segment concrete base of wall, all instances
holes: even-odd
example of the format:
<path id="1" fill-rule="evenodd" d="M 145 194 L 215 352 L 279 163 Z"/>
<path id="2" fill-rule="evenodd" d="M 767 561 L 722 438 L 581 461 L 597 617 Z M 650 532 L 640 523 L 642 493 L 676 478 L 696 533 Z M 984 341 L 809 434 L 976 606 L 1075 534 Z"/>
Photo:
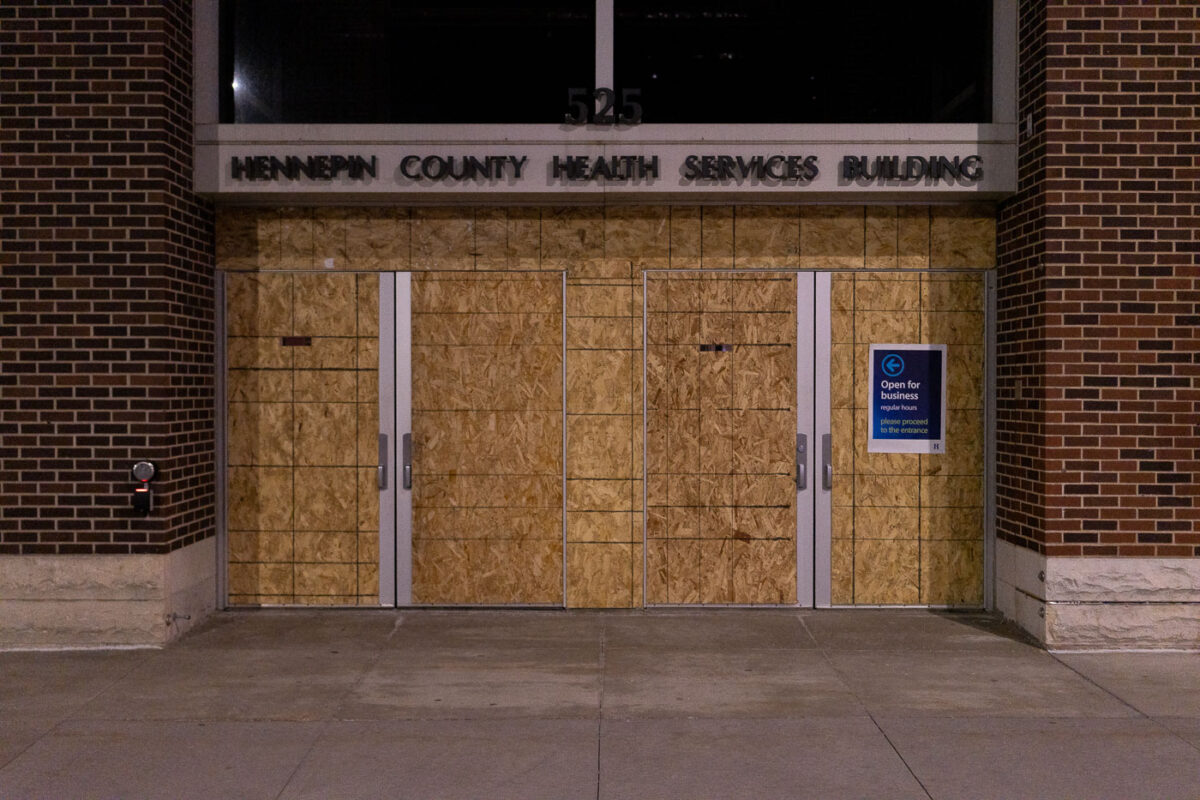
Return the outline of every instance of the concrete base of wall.
<path id="1" fill-rule="evenodd" d="M 997 610 L 1052 649 L 1175 649 L 1200 650 L 1200 559 L 1162 558 L 1049 558 L 1001 540 L 996 544 L 996 575 L 995 594 Z"/>
<path id="2" fill-rule="evenodd" d="M 163 645 L 203 620 L 216 606 L 216 541 L 211 538 L 164 555 L 38 556 L 0 556 L 0 647 L 51 647 Z"/>

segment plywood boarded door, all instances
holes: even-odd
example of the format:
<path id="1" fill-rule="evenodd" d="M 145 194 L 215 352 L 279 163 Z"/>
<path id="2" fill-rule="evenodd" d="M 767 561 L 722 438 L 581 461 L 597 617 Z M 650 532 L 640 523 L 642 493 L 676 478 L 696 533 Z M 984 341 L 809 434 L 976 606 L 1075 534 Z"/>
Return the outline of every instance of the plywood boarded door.
<path id="1" fill-rule="evenodd" d="M 227 576 L 229 605 L 377 605 L 379 601 L 378 498 L 375 475 L 379 423 L 378 390 L 378 274 L 254 272 L 225 274 L 227 425 L 225 437 L 227 488 Z"/>
<path id="2" fill-rule="evenodd" d="M 563 281 L 561 273 L 498 273 L 422 272 L 411 275 L 412 484 L 411 597 L 415 604 L 561 605 L 563 601 Z"/>
<path id="3" fill-rule="evenodd" d="M 831 362 L 833 487 L 830 603 L 834 605 L 926 605 L 977 608 L 984 602 L 986 341 L 985 318 L 985 275 L 979 271 L 850 272 L 833 276 L 831 304 L 832 330 Z M 880 343 L 940 344 L 947 346 L 946 452 L 938 454 L 869 452 L 868 414 L 871 393 L 869 346 Z"/>
<path id="4" fill-rule="evenodd" d="M 788 273 L 686 272 L 646 273 L 647 604 L 795 604 L 797 600 L 797 489 L 796 485 L 797 381 L 797 275 Z"/>

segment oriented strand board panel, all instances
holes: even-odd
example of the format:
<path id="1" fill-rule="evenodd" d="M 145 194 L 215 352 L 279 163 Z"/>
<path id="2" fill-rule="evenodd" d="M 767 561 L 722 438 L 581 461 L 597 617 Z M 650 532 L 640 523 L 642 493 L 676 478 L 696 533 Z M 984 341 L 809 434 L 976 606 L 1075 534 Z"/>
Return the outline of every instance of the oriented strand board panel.
<path id="1" fill-rule="evenodd" d="M 568 262 L 567 305 L 567 604 L 571 607 L 638 607 L 642 605 L 642 420 L 641 371 L 642 306 L 640 268 L 645 265 L 665 265 L 669 234 L 667 208 L 632 207 L 604 215 L 604 238 L 608 255 L 617 254 L 621 259 L 589 257 Z M 572 233 L 554 247 L 563 247 L 573 239 L 585 244 L 593 234 L 593 212 L 558 216 L 555 226 L 571 226 Z"/>
<path id="2" fill-rule="evenodd" d="M 984 463 L 983 390 L 984 295 L 982 274 L 913 272 L 835 274 L 832 289 L 833 338 L 831 354 L 831 389 L 835 479 L 833 511 L 832 603 L 839 605 L 861 604 L 979 606 L 983 599 L 983 467 Z M 947 452 L 935 455 L 867 452 L 868 346 L 873 343 L 921 343 L 948 344 Z M 977 220 L 967 234 L 977 237 Z M 894 251 L 903 254 L 903 240 Z"/>
<path id="3" fill-rule="evenodd" d="M 331 605 L 378 604 L 378 494 L 374 482 L 378 425 L 378 277 L 351 273 L 270 274 L 234 273 L 227 276 L 228 429 L 227 436 L 230 604 L 314 604 Z M 318 230 L 324 247 L 336 249 L 345 237 L 335 232 L 345 221 L 338 214 L 318 214 L 311 226 L 291 225 L 287 234 L 293 241 Z M 283 337 L 309 337 L 301 346 L 286 345 Z M 237 238 L 225 246 L 245 250 L 245 241 Z"/>
<path id="4" fill-rule="evenodd" d="M 796 427 L 796 282 L 789 273 L 695 273 L 649 274 L 646 282 L 648 335 L 646 356 L 647 462 L 647 602 L 651 604 L 791 604 L 796 602 L 796 528 L 794 447 Z M 749 230 L 750 239 L 760 248 L 769 246 L 762 229 L 768 216 L 758 215 Z"/>
<path id="5" fill-rule="evenodd" d="M 560 273 L 486 273 L 427 271 L 413 276 L 413 599 L 417 604 L 556 605 L 563 603 L 563 423 L 562 280 Z M 428 246 L 442 238 L 451 244 L 458 241 L 451 225 L 456 218 L 422 215 L 421 224 L 429 230 Z"/>
<path id="6" fill-rule="evenodd" d="M 217 208 L 216 260 L 221 270 L 252 270 L 229 284 L 230 509 L 243 554 L 230 578 L 244 602 L 317 602 L 321 588 L 347 584 L 349 570 L 321 567 L 310 579 L 295 579 L 293 482 L 298 470 L 355 469 L 358 597 L 371 603 L 378 576 L 372 474 L 377 418 L 377 325 L 373 275 L 356 276 L 357 298 L 340 278 L 348 271 L 443 270 L 485 282 L 468 294 L 447 281 L 418 282 L 414 338 L 430 347 L 420 356 L 428 380 L 417 388 L 443 428 L 457 426 L 480 437 L 476 467 L 507 449 L 524 468 L 546 461 L 552 448 L 527 432 L 544 427 L 564 373 L 567 395 L 557 435 L 566 437 L 566 498 L 558 475 L 448 472 L 428 476 L 432 504 L 431 531 L 459 530 L 462 542 L 486 539 L 499 525 L 516 538 L 530 535 L 504 509 L 527 508 L 530 521 L 543 519 L 566 500 L 568 605 L 638 607 L 649 597 L 690 604 L 734 590 L 743 565 L 775 557 L 717 549 L 697 533 L 774 523 L 715 510 L 732 502 L 733 482 L 702 473 L 707 469 L 768 469 L 778 457 L 750 445 L 769 443 L 786 424 L 777 413 L 750 413 L 788 382 L 784 349 L 794 337 L 791 290 L 782 283 L 720 280 L 684 285 L 653 284 L 643 320 L 642 272 L 666 267 L 697 271 L 760 269 L 910 270 L 915 283 L 864 271 L 834 276 L 832 374 L 836 480 L 834 491 L 834 602 L 856 603 L 855 579 L 874 597 L 909 598 L 915 585 L 921 603 L 978 604 L 974 543 L 982 541 L 981 445 L 920 458 L 914 471 L 903 456 L 867 454 L 861 436 L 866 342 L 918 332 L 921 341 L 949 343 L 951 442 L 982 442 L 984 355 L 979 277 L 921 270 L 994 267 L 994 208 L 966 203 L 942 206 L 742 206 Z M 494 549 L 452 549 L 439 551 L 453 564 L 475 564 L 487 578 L 446 592 L 464 602 L 499 602 L 514 593 Z M 915 542 L 916 583 L 884 577 L 856 546 L 856 534 L 878 532 L 879 542 Z M 566 298 L 503 279 L 502 271 L 566 270 Z M 313 426 L 352 424 L 339 402 L 354 396 L 353 429 L 344 441 L 322 443 Z M 697 362 L 697 342 L 738 343 L 741 347 Z M 342 559 L 349 539 L 314 530 L 315 540 Z M 280 336 L 312 333 L 311 347 L 282 347 Z M 566 328 L 567 357 L 558 367 L 543 349 L 557 347 Z M 546 596 L 549 572 L 538 567 L 530 596 Z M 452 586 L 458 573 L 431 565 L 437 586 Z M 746 509 L 769 490 L 754 485 L 737 502 Z M 497 496 L 524 498 L 518 506 L 481 509 Z M 494 397 L 506 399 L 483 420 L 481 402 Z M 644 518 L 647 546 L 643 551 L 642 491 L 654 497 Z M 644 359 L 647 381 L 643 398 L 643 326 L 653 343 Z M 713 405 L 716 398 L 736 398 L 745 406 Z M 299 518 L 306 525 L 318 510 L 306 507 Z M 717 576 L 702 585 L 702 567 Z M 643 483 L 643 456 L 651 474 Z"/>

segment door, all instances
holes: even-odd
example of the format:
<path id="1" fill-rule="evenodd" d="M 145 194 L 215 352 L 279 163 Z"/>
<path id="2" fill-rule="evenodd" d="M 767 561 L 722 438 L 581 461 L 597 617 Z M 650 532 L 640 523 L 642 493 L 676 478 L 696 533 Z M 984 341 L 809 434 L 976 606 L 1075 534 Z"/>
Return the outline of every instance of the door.
<path id="1" fill-rule="evenodd" d="M 376 605 L 379 595 L 377 461 L 374 442 L 379 428 L 377 399 L 378 275 L 374 273 L 230 272 L 221 274 L 226 328 L 222 349 L 226 395 L 222 443 L 224 475 L 224 562 L 227 600 L 230 605 Z"/>
<path id="2" fill-rule="evenodd" d="M 987 343 L 985 273 L 948 270 L 852 271 L 833 275 L 829 311 L 832 318 L 831 374 L 822 380 L 831 387 L 833 489 L 831 550 L 823 554 L 830 559 L 818 568 L 818 577 L 832 581 L 823 601 L 833 605 L 980 607 L 984 602 L 987 502 L 986 411 L 989 398 L 985 387 Z M 882 411 L 880 378 L 871 359 L 872 346 L 939 347 L 945 352 L 945 378 L 942 417 L 944 444 L 939 450 L 879 447 L 872 424 L 873 405 Z"/>
<path id="3" fill-rule="evenodd" d="M 380 599 L 383 604 L 560 606 L 563 602 L 563 512 L 564 418 L 563 273 L 428 272 L 388 275 L 381 293 L 383 354 L 380 406 L 396 410 L 381 422 L 381 563 L 393 567 L 381 584 Z"/>
<path id="4" fill-rule="evenodd" d="M 647 605 L 814 605 L 814 548 L 818 539 L 828 542 L 829 492 L 820 443 L 828 431 L 828 314 L 817 317 L 817 308 L 828 308 L 828 276 L 779 272 L 662 271 L 646 273 L 646 587 Z M 818 374 L 818 363 L 824 361 L 824 378 Z"/>

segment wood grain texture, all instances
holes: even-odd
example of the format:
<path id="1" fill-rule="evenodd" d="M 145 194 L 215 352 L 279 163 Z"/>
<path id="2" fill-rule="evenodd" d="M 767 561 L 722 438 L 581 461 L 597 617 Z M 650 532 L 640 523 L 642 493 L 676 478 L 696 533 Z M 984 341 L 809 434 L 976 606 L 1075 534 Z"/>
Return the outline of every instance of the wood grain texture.
<path id="1" fill-rule="evenodd" d="M 905 605 L 921 603 L 919 541 L 910 539 L 876 539 L 856 537 L 854 557 L 854 603 L 861 604 Z"/>
<path id="2" fill-rule="evenodd" d="M 806 206 L 801 208 L 800 229 L 801 243 L 799 265 L 806 269 L 854 269 L 863 267 L 866 255 L 866 240 L 864 210 L 862 206 Z"/>
<path id="3" fill-rule="evenodd" d="M 470 270 L 475 268 L 475 257 L 473 253 L 475 226 L 474 209 L 457 207 L 449 208 L 412 208 L 410 227 L 411 247 L 411 268 L 417 270 Z"/>
<path id="4" fill-rule="evenodd" d="M 256 273 L 237 273 L 229 276 L 226 285 L 226 299 L 227 331 L 230 336 L 261 336 L 278 337 L 293 334 L 292 277 L 287 275 Z"/>
<path id="5" fill-rule="evenodd" d="M 231 273 L 227 298 L 230 425 L 230 516 L 246 536 L 294 526 L 293 469 L 352 469 L 350 529 L 362 535 L 378 518 L 369 484 L 377 429 L 378 277 L 344 270 L 422 270 L 424 280 L 415 283 L 414 340 L 422 350 L 426 411 L 447 416 L 425 425 L 438 451 L 478 443 L 480 455 L 462 457 L 474 469 L 513 453 L 524 468 L 538 469 L 556 459 L 537 437 L 558 437 L 557 474 L 471 474 L 442 462 L 449 472 L 419 476 L 434 506 L 456 515 L 494 499 L 502 507 L 562 508 L 561 474 L 569 475 L 567 529 L 610 549 L 568 558 L 568 574 L 587 585 L 572 597 L 590 605 L 640 602 L 640 478 L 644 451 L 652 498 L 669 496 L 670 514 L 652 499 L 646 519 L 651 597 L 699 603 L 701 550 L 686 532 L 779 524 L 715 510 L 723 505 L 778 500 L 784 476 L 755 472 L 748 487 L 723 471 L 787 469 L 783 430 L 791 423 L 768 403 L 787 388 L 790 337 L 794 336 L 794 280 L 708 271 L 748 268 L 987 268 L 994 265 L 994 209 L 985 205 L 937 206 L 674 207 L 648 205 L 604 208 L 218 208 L 217 265 L 223 270 L 314 270 L 298 274 Z M 981 535 L 981 505 L 983 377 L 982 278 L 958 273 L 895 275 L 862 272 L 833 276 L 834 526 L 838 531 L 835 594 L 855 601 L 855 519 L 893 540 L 972 541 Z M 949 343 L 948 452 L 940 457 L 865 453 L 866 344 L 880 340 Z M 305 602 L 343 596 L 341 584 L 270 577 L 262 592 L 246 581 L 241 579 L 247 602 Z M 705 280 L 650 281 L 646 366 L 647 442 L 642 445 L 642 270 L 668 267 L 694 270 Z M 345 596 L 369 600 L 378 583 L 378 566 L 360 552 L 353 562 L 358 585 Z M 920 568 L 919 596 L 971 597 L 968 591 L 941 587 Z M 941 559 L 947 587 L 966 585 L 946 571 L 964 567 L 965 550 Z M 563 269 L 569 274 L 565 307 L 559 276 L 491 270 Z M 729 566 L 704 591 L 715 597 L 735 583 Z M 279 336 L 312 333 L 311 347 L 281 347 Z M 617 516 L 588 518 L 590 512 L 626 516 L 631 539 L 618 543 Z M 700 358 L 699 343 L 730 343 L 735 349 Z M 350 428 L 345 442 L 322 442 L 316 431 Z M 712 514 L 675 506 L 684 495 L 710 505 Z M 546 355 L 560 347 L 565 326 L 569 351 L 565 364 Z M 898 499 L 897 521 L 872 520 Z M 566 370 L 568 407 L 553 404 Z M 355 409 L 349 418 L 330 416 L 343 401 Z M 561 460 L 564 410 L 569 453 Z M 296 596 L 297 584 L 320 594 Z M 270 405 L 290 408 L 290 422 Z M 520 354 L 495 358 L 503 347 Z"/>
<path id="6" fill-rule="evenodd" d="M 835 473 L 833 593 L 835 603 L 977 605 L 981 602 L 983 519 L 983 280 L 979 274 L 915 273 L 904 276 L 860 274 L 835 276 L 832 315 L 835 343 L 831 360 Z M 867 452 L 867 407 L 870 394 L 868 344 L 886 342 L 948 344 L 946 453 L 926 455 Z M 929 257 L 915 258 L 920 245 L 929 248 L 929 238 L 911 235 L 923 219 L 939 219 L 940 231 L 967 212 L 926 211 L 924 216 L 911 209 L 897 214 L 897 258 L 902 266 L 927 266 Z M 967 261 L 986 259 L 985 247 L 970 239 L 987 227 L 976 220 L 965 231 L 969 241 L 954 252 Z M 913 262 L 905 263 L 906 253 L 913 253 Z"/>
<path id="7" fill-rule="evenodd" d="M 795 281 L 789 274 L 724 274 L 652 276 L 647 280 L 648 346 L 646 357 L 647 445 L 647 602 L 654 604 L 794 604 L 796 591 L 794 458 L 796 370 Z M 766 224 L 743 231 L 749 249 L 770 247 L 758 239 Z M 761 222 L 779 214 L 794 220 L 794 213 L 768 209 L 755 218 Z M 728 344 L 726 351 L 699 351 L 700 343 Z"/>
<path id="8" fill-rule="evenodd" d="M 641 587 L 640 566 L 641 543 L 619 542 L 587 542 L 569 544 L 567 566 L 568 606 L 575 608 L 597 608 L 630 607 L 636 604 Z"/>
<path id="9" fill-rule="evenodd" d="M 921 542 L 921 593 L 923 602 L 942 605 L 977 606 L 983 604 L 983 542 L 976 540 L 934 540 Z"/>
<path id="10" fill-rule="evenodd" d="M 485 605 L 561 605 L 563 597 L 563 556 L 561 539 L 556 542 L 477 539 L 423 540 L 413 542 L 413 600 L 418 604 Z"/>
<path id="11" fill-rule="evenodd" d="M 378 602 L 378 497 L 374 476 L 378 422 L 378 279 L 374 276 L 324 272 L 304 274 L 230 274 L 227 285 L 229 330 L 244 333 L 229 339 L 228 434 L 230 603 L 239 604 L 353 604 Z M 319 210 L 285 217 L 288 240 L 297 252 L 308 242 L 309 252 L 344 261 L 348 214 Z M 279 336 L 312 336 L 308 346 L 285 347 Z M 373 544 L 363 547 L 362 531 Z"/>
<path id="12" fill-rule="evenodd" d="M 931 219 L 929 229 L 930 268 L 949 267 L 990 269 L 996 265 L 995 245 L 996 241 L 995 210 L 991 205 L 964 205 L 942 206 L 931 207 Z"/>
<path id="13" fill-rule="evenodd" d="M 280 257 L 276 268 L 286 270 L 313 270 L 316 266 L 313 209 L 305 207 L 288 207 L 280 209 Z"/>
<path id="14" fill-rule="evenodd" d="M 414 465 L 413 602 L 428 604 L 561 604 L 563 600 L 563 415 L 562 288 L 560 276 L 485 273 L 464 275 L 430 271 L 413 277 L 413 461 Z M 499 219 L 488 215 L 489 236 L 500 236 Z M 492 241 L 493 253 L 500 259 L 499 241 Z"/>
<path id="15" fill-rule="evenodd" d="M 800 212 L 797 206 L 737 206 L 736 211 L 736 224 L 734 228 L 734 267 L 758 269 L 800 267 Z"/>
<path id="16" fill-rule="evenodd" d="M 348 215 L 346 221 L 346 255 L 349 268 L 361 270 L 405 270 L 410 268 L 411 229 L 409 209 L 405 208 L 381 208 L 363 207 Z"/>

